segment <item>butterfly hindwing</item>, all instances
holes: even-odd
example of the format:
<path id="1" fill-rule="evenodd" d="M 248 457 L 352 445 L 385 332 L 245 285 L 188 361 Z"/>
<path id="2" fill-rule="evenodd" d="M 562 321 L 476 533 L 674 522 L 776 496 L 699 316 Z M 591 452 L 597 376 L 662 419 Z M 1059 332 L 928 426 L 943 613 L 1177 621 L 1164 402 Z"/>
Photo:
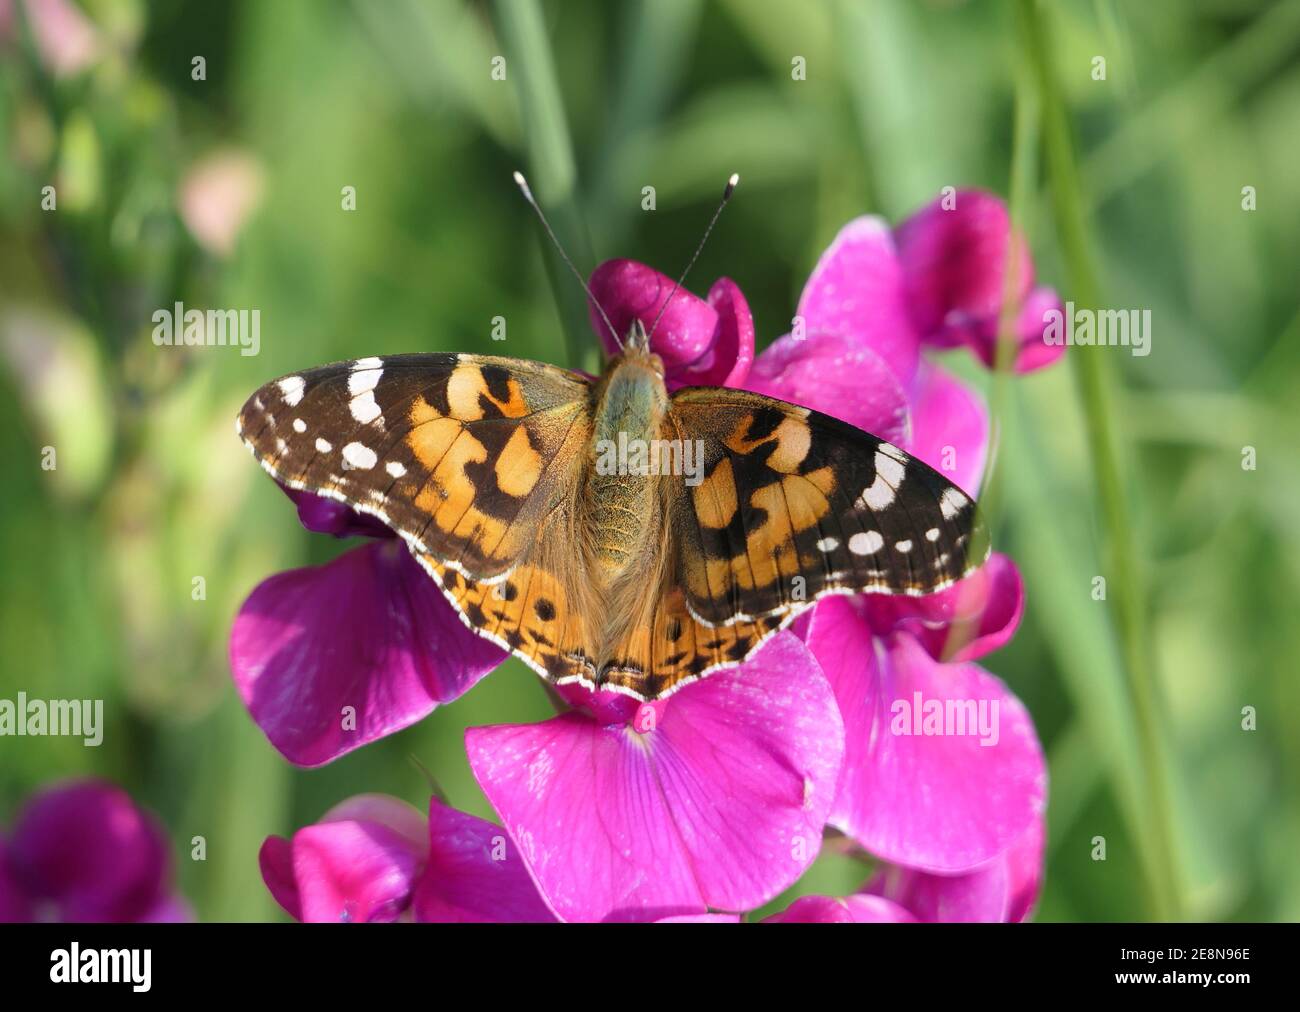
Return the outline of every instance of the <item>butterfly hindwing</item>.
<path id="1" fill-rule="evenodd" d="M 309 370 L 271 382 L 252 395 L 239 416 L 239 433 L 267 471 L 284 485 L 339 500 L 378 518 L 402 535 L 415 551 L 477 579 L 494 579 L 509 571 L 532 546 L 539 523 L 569 493 L 589 428 L 588 379 L 556 368 L 524 361 L 480 356 L 428 354 L 362 359 Z"/>

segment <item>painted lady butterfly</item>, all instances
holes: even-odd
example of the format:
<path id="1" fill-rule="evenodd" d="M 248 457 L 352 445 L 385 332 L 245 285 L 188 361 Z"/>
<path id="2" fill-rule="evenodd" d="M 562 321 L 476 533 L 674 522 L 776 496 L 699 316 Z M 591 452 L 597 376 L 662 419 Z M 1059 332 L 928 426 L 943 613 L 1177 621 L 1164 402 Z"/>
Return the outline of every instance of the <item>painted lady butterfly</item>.
<path id="1" fill-rule="evenodd" d="M 477 355 L 418 354 L 344 361 L 281 378 L 257 390 L 241 410 L 237 430 L 265 470 L 283 485 L 334 499 L 376 517 L 397 532 L 471 629 L 510 650 L 554 684 L 577 682 L 650 701 L 719 669 L 739 664 L 820 597 L 834 593 L 928 594 L 949 586 L 986 560 L 990 542 L 970 497 L 927 465 L 896 447 L 832 417 L 754 393 L 724 388 L 665 389 L 663 365 L 637 320 L 623 350 L 597 380 L 541 363 Z M 630 466 L 610 466 L 610 447 L 647 447 Z"/>

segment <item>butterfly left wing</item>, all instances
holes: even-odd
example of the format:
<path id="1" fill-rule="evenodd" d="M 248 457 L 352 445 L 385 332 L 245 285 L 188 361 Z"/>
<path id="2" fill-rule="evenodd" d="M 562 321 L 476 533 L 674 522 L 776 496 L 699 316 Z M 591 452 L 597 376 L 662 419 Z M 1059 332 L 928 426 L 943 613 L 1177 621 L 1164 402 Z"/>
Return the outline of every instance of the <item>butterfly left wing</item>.
<path id="1" fill-rule="evenodd" d="M 247 401 L 238 419 L 239 434 L 266 470 L 283 485 L 337 500 L 380 519 L 404 538 L 413 549 L 475 579 L 497 579 L 510 570 L 533 543 L 538 525 L 567 492 L 587 438 L 589 381 L 585 377 L 536 363 L 485 356 L 428 354 L 361 359 L 308 370 L 266 384 Z"/>

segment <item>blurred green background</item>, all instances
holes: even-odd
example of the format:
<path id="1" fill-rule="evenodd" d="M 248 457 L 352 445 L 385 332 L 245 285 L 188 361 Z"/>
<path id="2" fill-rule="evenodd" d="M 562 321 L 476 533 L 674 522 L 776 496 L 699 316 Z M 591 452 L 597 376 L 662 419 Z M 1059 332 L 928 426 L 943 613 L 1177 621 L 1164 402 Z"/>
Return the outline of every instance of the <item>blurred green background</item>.
<path id="1" fill-rule="evenodd" d="M 1300 330 L 1300 3 L 1244 0 L 865 2 L 454 2 L 439 0 L 202 3 L 78 0 L 50 40 L 2 0 L 0 33 L 0 696 L 103 697 L 108 725 L 101 748 L 62 738 L 0 739 L 0 826 L 28 793 L 54 778 L 93 773 L 119 782 L 160 815 L 175 840 L 180 883 L 204 920 L 280 917 L 261 883 L 254 855 L 265 834 L 292 831 L 354 792 L 385 791 L 424 805 L 427 766 L 460 808 L 491 816 L 463 758 L 464 726 L 541 719 L 552 713 L 537 679 L 515 660 L 421 724 L 314 772 L 290 768 L 249 721 L 230 684 L 225 641 L 238 604 L 268 574 L 333 556 L 345 546 L 300 530 L 293 510 L 235 439 L 232 419 L 246 395 L 269 378 L 333 359 L 408 351 L 484 351 L 590 366 L 593 346 L 575 284 L 559 277 L 509 173 L 523 166 L 584 273 L 600 259 L 627 255 L 675 274 L 685 262 L 730 171 L 744 181 L 692 277 L 696 291 L 724 273 L 749 297 L 761 344 L 785 332 L 806 273 L 841 223 L 870 211 L 896 222 L 952 184 L 1000 192 L 1029 236 L 1041 280 L 1083 305 L 1152 309 L 1153 354 L 1073 349 L 1057 368 L 997 383 L 959 352 L 950 365 L 987 391 L 1001 423 L 993 501 L 1000 547 L 1020 563 L 1028 585 L 1028 614 L 1014 643 L 985 661 L 1028 703 L 1051 761 L 1050 840 L 1039 919 L 1300 919 L 1300 623 L 1296 623 Z M 261 309 L 261 353 L 154 347 L 150 314 L 179 300 L 189 306 Z M 846 892 L 866 876 L 863 867 L 832 845 L 795 891 Z M 496 315 L 509 320 L 506 345 L 489 340 Z M 1109 576 L 1108 600 L 1091 599 L 1096 574 Z M 640 209 L 644 185 L 657 187 L 657 211 Z M 193 836 L 207 838 L 206 861 L 189 859 Z M 40 468 L 45 445 L 58 448 L 58 470 Z M 1242 730 L 1244 706 L 1257 708 L 1258 730 Z M 57 211 L 42 210 L 44 186 L 56 186 Z M 1258 210 L 1242 209 L 1242 187 L 1255 187 Z M 1095 836 L 1107 838 L 1107 860 L 1091 860 Z M 341 209 L 344 186 L 356 187 L 356 211 Z M 495 55 L 506 56 L 507 80 L 492 80 Z M 1257 470 L 1242 469 L 1244 446 L 1257 449 Z M 792 80 L 793 57 L 806 59 L 806 80 Z"/>

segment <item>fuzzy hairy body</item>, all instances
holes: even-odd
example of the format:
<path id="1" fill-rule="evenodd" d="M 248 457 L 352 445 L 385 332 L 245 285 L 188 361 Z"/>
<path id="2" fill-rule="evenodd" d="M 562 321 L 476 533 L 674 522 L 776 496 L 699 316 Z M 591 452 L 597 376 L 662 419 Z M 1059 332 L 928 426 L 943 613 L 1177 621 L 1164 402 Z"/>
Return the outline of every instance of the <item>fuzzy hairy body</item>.
<path id="1" fill-rule="evenodd" d="M 638 442 L 645 447 L 659 438 L 670 406 L 659 357 L 632 350 L 612 361 L 593 392 L 592 423 L 585 482 L 575 508 L 584 551 L 583 577 L 588 585 L 587 596 L 594 599 L 592 614 L 599 617 L 599 648 L 595 661 L 597 670 L 627 660 L 615 654 L 621 645 L 636 637 L 637 627 L 650 625 L 653 602 L 644 587 L 658 584 L 664 559 L 665 518 L 664 497 L 666 489 L 659 474 L 624 469 L 624 473 L 601 474 L 596 464 L 605 447 Z"/>

